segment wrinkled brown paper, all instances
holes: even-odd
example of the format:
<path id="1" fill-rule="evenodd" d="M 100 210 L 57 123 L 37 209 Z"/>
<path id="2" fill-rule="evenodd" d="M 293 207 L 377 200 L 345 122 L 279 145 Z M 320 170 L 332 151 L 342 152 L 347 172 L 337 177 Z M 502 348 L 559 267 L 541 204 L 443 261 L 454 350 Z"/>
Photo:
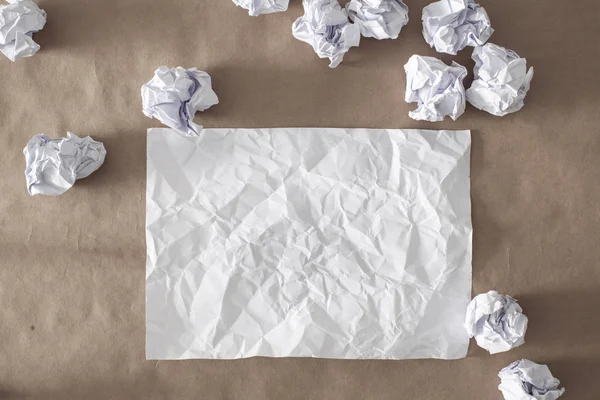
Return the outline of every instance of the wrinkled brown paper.
<path id="1" fill-rule="evenodd" d="M 290 25 L 303 13 L 300 1 L 292 0 L 288 12 L 251 17 L 231 1 L 185 0 L 166 2 L 146 0 L 40 0 L 39 5 L 48 12 L 48 24 L 34 39 L 42 46 L 37 56 L 14 63 L 0 57 L 0 195 L 0 347 L 0 396 L 4 398 L 62 399 L 191 399 L 425 399 L 432 400 L 497 399 L 498 371 L 520 357 L 546 364 L 568 389 L 564 399 L 595 399 L 600 363 L 599 283 L 600 189 L 599 96 L 594 80 L 600 68 L 600 57 L 592 39 L 600 35 L 600 3 L 594 0 L 563 2 L 540 0 L 480 1 L 494 23 L 494 42 L 518 52 L 537 70 L 523 111 L 499 118 L 469 107 L 459 120 L 434 123 L 412 121 L 407 114 L 415 105 L 404 103 L 405 76 L 402 67 L 413 53 L 459 61 L 471 71 L 473 65 L 468 48 L 455 57 L 437 55 L 422 39 L 420 17 L 427 0 L 410 1 L 410 21 L 397 41 L 363 40 L 360 47 L 351 49 L 340 66 L 331 71 L 309 46 L 293 38 Z M 297 126 L 472 130 L 472 196 L 474 235 L 473 294 L 495 289 L 515 296 L 531 320 L 525 346 L 491 357 L 472 340 L 468 358 L 458 361 L 352 361 L 257 358 L 227 362 L 203 361 L 165 362 L 145 361 L 145 232 L 146 129 L 163 125 L 142 115 L 140 88 L 160 65 L 196 67 L 209 73 L 221 103 L 195 118 L 206 127 L 276 127 Z M 23 147 L 36 132 L 57 138 L 69 130 L 104 142 L 108 153 L 103 167 L 58 198 L 29 197 L 25 185 Z"/>

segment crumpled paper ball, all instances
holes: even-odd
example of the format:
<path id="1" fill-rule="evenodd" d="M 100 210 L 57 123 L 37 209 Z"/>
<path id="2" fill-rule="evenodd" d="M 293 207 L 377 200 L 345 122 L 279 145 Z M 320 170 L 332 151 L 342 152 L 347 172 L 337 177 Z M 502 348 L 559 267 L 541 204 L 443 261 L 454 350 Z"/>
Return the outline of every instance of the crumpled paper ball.
<path id="1" fill-rule="evenodd" d="M 5 5 L 0 5 L 0 51 L 13 62 L 20 58 L 33 56 L 37 53 L 40 47 L 32 38 L 33 33 L 40 31 L 45 25 L 47 16 L 45 11 L 41 9 L 31 0 L 7 0 L 9 4 Z"/>
<path id="2" fill-rule="evenodd" d="M 414 111 L 409 112 L 410 119 L 423 120 L 434 122 L 443 120 L 445 116 L 449 116 L 454 120 L 464 113 L 466 104 L 463 81 L 467 74 L 466 68 L 454 61 L 450 67 L 440 60 L 432 57 L 425 57 L 417 55 L 412 55 L 404 67 L 407 77 L 405 97 L 407 103 L 418 102 L 418 108 Z"/>
<path id="3" fill-rule="evenodd" d="M 500 294 L 496 291 L 490 291 L 487 293 L 481 294 L 475 297 L 470 303 L 467 308 L 465 327 L 470 337 L 475 337 L 477 344 L 481 347 L 487 350 L 492 354 L 507 351 L 523 344 L 528 322 L 528 318 L 522 313 L 522 309 L 512 297 Z"/>
<path id="4" fill-rule="evenodd" d="M 193 122 L 196 111 L 203 111 L 218 103 L 218 98 L 211 85 L 211 77 L 206 72 L 200 71 L 195 68 L 185 69 L 181 67 L 173 68 L 162 66 L 156 70 L 153 78 L 142 87 L 141 91 L 143 107 L 143 111 L 146 116 L 155 118 L 184 136 L 197 136 L 202 127 Z"/>
<path id="5" fill-rule="evenodd" d="M 263 14 L 267 14 L 286 11 L 288 8 L 289 0 L 233 0 L 234 4 L 243 8 L 247 10 L 250 16 L 257 16 Z"/>
<path id="6" fill-rule="evenodd" d="M 525 359 L 522 359 L 511 364 L 500 371 L 499 375 L 501 382 L 498 388 L 502 393 L 505 400 L 556 400 L 565 392 L 564 388 L 559 389 L 560 381 L 553 377 L 549 369 L 546 365 L 541 365 Z"/>
<path id="7" fill-rule="evenodd" d="M 501 116 L 518 111 L 524 106 L 524 99 L 529 89 L 534 73 L 533 66 L 527 70 L 527 62 L 525 58 L 520 58 L 518 54 L 513 51 L 491 43 L 474 49 L 472 57 L 476 64 L 474 68 L 474 80 L 470 88 L 466 91 L 467 101 L 475 107 L 497 116 Z"/>
<path id="8" fill-rule="evenodd" d="M 481 46 L 489 39 L 493 32 L 489 17 L 484 8 L 480 6 L 473 0 L 441 0 L 425 7 L 422 14 L 423 34 L 427 43 L 438 52 L 456 55 L 461 50 L 468 46 Z"/>
<path id="9" fill-rule="evenodd" d="M 39 134 L 34 136 L 28 143 L 24 150 L 26 161 L 26 168 L 25 172 L 28 191 L 30 195 L 49 195 L 54 196 L 62 194 L 71 188 L 77 179 L 82 179 L 89 176 L 103 164 L 107 152 L 103 144 L 93 140 L 90 136 L 81 138 L 68 131 L 67 138 L 52 139 L 45 135 Z"/>
<path id="10" fill-rule="evenodd" d="M 355 24 L 349 22 L 347 11 L 340 6 L 337 0 L 304 0 L 303 3 L 305 14 L 294 22 L 292 29 L 293 34 L 295 38 L 311 45 L 320 58 L 330 58 L 329 68 L 336 68 L 342 61 L 345 54 L 351 47 L 359 45 L 360 39 L 360 28 Z"/>
<path id="11" fill-rule="evenodd" d="M 408 7 L 404 4 L 402 0 L 351 0 L 346 6 L 349 17 L 354 23 L 358 25 L 362 36 L 375 38 L 379 40 L 384 39 L 397 39 L 402 29 L 409 21 L 408 12 Z"/>

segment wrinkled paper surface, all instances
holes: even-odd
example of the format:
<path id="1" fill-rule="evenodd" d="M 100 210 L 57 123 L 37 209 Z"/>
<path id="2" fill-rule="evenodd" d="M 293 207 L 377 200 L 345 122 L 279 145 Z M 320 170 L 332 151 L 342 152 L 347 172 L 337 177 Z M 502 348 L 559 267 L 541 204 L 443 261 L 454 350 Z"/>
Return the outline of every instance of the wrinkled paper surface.
<path id="1" fill-rule="evenodd" d="M 559 389 L 560 381 L 553 377 L 549 369 L 546 365 L 541 365 L 525 359 L 522 359 L 511 364 L 500 371 L 499 375 L 501 382 L 498 388 L 502 393 L 505 400 L 554 400 L 558 398 L 565 392 L 565 388 Z"/>
<path id="2" fill-rule="evenodd" d="M 288 8 L 289 0 L 233 0 L 234 4 L 243 8 L 247 10 L 250 16 L 257 16 L 262 14 L 266 14 L 286 11 Z"/>
<path id="3" fill-rule="evenodd" d="M 500 294 L 496 291 L 490 291 L 487 293 L 481 294 L 475 297 L 468 306 L 465 323 L 465 327 L 470 337 L 475 337 L 478 345 L 487 350 L 492 354 L 504 352 L 521 345 L 525 342 L 525 334 L 527 329 L 528 319 L 522 312 L 523 310 L 512 297 Z"/>
<path id="4" fill-rule="evenodd" d="M 209 74 L 195 68 L 185 69 L 181 67 L 173 68 L 162 66 L 156 70 L 153 78 L 141 88 L 143 112 L 146 116 L 160 120 L 161 122 L 185 136 L 196 136 L 203 127 L 192 122 L 197 111 L 204 111 L 214 105 L 218 104 L 218 98 L 212 87 L 211 78 Z"/>
<path id="5" fill-rule="evenodd" d="M 418 102 L 418 106 L 416 110 L 409 112 L 409 117 L 416 120 L 424 120 L 432 122 L 442 121 L 447 115 L 455 120 L 464 113 L 466 105 L 465 91 L 463 81 L 467 74 L 466 68 L 453 61 L 450 67 L 440 60 L 433 57 L 428 57 L 413 55 L 404 67 L 407 76 L 405 98 L 406 103 Z"/>
<path id="6" fill-rule="evenodd" d="M 336 68 L 342 61 L 345 54 L 351 47 L 359 45 L 360 39 L 360 29 L 357 24 L 350 23 L 346 9 L 342 8 L 336 0 L 304 0 L 303 3 L 305 14 L 297 19 L 292 26 L 292 31 L 295 38 L 311 45 L 320 58 L 330 58 L 329 68 Z"/>
<path id="7" fill-rule="evenodd" d="M 520 110 L 524 105 L 524 99 L 529 89 L 534 73 L 533 66 L 527 71 L 527 61 L 513 51 L 490 43 L 474 49 L 472 57 L 476 64 L 474 68 L 474 80 L 471 86 L 466 92 L 467 101 L 475 107 L 497 116 L 502 116 Z"/>
<path id="8" fill-rule="evenodd" d="M 481 46 L 490 38 L 493 32 L 489 18 L 484 8 L 480 6 L 473 0 L 441 0 L 424 7 L 422 15 L 423 34 L 427 43 L 438 52 L 456 55 L 461 50 L 468 46 Z"/>
<path id="9" fill-rule="evenodd" d="M 147 359 L 240 358 L 253 356 L 398 359 L 413 358 L 458 358 L 466 356 L 469 338 L 462 324 L 471 293 L 470 147 L 470 131 L 435 131 L 310 128 L 283 128 L 275 129 L 203 129 L 198 137 L 184 137 L 169 129 L 149 129 L 147 147 L 147 269 L 146 292 L 147 332 Z"/>
<path id="10" fill-rule="evenodd" d="M 402 0 L 351 0 L 346 6 L 349 17 L 354 23 L 358 25 L 362 36 L 375 38 L 379 40 L 384 39 L 397 39 L 403 26 L 407 24 L 409 20 L 408 13 L 408 7 L 404 4 Z"/>
<path id="11" fill-rule="evenodd" d="M 30 195 L 58 195 L 62 194 L 71 188 L 77 179 L 85 178 L 98 169 L 103 163 L 107 152 L 103 144 L 94 140 L 89 136 L 82 138 L 68 131 L 67 138 L 52 139 L 45 135 L 39 134 L 34 136 L 23 150 L 26 160 L 26 174 L 27 189 Z"/>
<path id="12" fill-rule="evenodd" d="M 0 5 L 0 51 L 13 62 L 20 58 L 33 56 L 37 53 L 40 47 L 32 38 L 33 33 L 40 31 L 45 25 L 47 16 L 45 11 L 41 9 L 31 0 L 6 0 L 10 4 L 4 5 Z"/>

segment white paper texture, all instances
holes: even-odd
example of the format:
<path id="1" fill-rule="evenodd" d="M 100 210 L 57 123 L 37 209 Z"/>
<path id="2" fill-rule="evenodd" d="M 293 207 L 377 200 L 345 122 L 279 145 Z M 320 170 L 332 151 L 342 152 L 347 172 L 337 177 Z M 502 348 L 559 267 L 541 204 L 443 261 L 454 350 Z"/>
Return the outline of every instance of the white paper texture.
<path id="1" fill-rule="evenodd" d="M 233 0 L 233 3 L 247 10 L 250 16 L 257 16 L 263 14 L 267 14 L 286 11 L 288 8 L 289 0 Z"/>
<path id="2" fill-rule="evenodd" d="M 305 14 L 297 19 L 292 26 L 292 33 L 295 38 L 311 45 L 316 53 L 321 58 L 329 58 L 330 62 L 329 67 L 334 68 L 338 66 L 342 61 L 346 52 L 348 52 L 351 47 L 358 46 L 360 41 L 360 28 L 355 24 L 350 23 L 346 9 L 342 8 L 336 0 L 304 0 L 303 3 Z"/>
<path id="3" fill-rule="evenodd" d="M 169 129 L 149 129 L 147 148 L 147 262 L 146 295 L 147 329 L 147 359 L 242 358 L 250 356 L 395 359 L 424 358 L 458 359 L 467 355 L 468 335 L 462 324 L 471 295 L 472 238 L 469 173 L 470 131 L 397 130 L 312 128 L 280 128 L 276 129 L 203 129 L 197 137 L 184 137 Z"/>
<path id="4" fill-rule="evenodd" d="M 498 388 L 502 393 L 505 400 L 556 400 L 565 393 L 565 388 L 559 388 L 561 382 L 552 375 L 548 367 L 525 359 L 514 362 L 500 371 L 499 375 L 501 382 Z"/>
<path id="5" fill-rule="evenodd" d="M 32 38 L 33 33 L 40 31 L 45 25 L 47 16 L 45 11 L 41 9 L 31 0 L 8 0 L 8 4 L 0 4 L 0 51 L 13 62 L 18 58 L 31 57 L 37 53 L 40 47 Z"/>
<path id="6" fill-rule="evenodd" d="M 513 51 L 488 42 L 485 46 L 477 47 L 473 50 L 472 58 L 475 62 L 474 73 L 474 80 L 471 86 L 466 92 L 466 100 L 475 107 L 497 116 L 501 116 L 518 111 L 524 106 L 524 99 L 529 89 L 534 73 L 533 67 L 527 68 L 527 61 Z"/>

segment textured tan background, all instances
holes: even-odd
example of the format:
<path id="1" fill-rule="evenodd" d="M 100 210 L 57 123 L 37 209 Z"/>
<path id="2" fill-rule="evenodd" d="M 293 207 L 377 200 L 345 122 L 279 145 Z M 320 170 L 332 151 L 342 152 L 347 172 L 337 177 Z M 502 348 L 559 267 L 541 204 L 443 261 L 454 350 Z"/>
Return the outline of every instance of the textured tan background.
<path id="1" fill-rule="evenodd" d="M 600 368 L 600 185 L 600 88 L 597 77 L 600 72 L 600 3 L 595 0 L 482 0 L 496 30 L 491 42 L 514 49 L 536 68 L 531 90 L 523 111 L 500 119 L 471 108 L 458 121 L 433 124 L 411 121 L 406 113 L 416 105 L 404 103 L 405 75 L 402 67 L 411 54 L 434 55 L 421 37 L 420 13 L 429 0 L 408 0 L 411 21 L 397 41 L 364 40 L 359 48 L 352 49 L 341 66 L 333 71 L 307 45 L 292 38 L 290 25 L 302 12 L 300 0 L 293 0 L 287 13 L 252 18 L 228 0 L 39 0 L 49 16 L 47 27 L 34 37 L 43 47 L 36 57 L 12 63 L 0 56 L 0 398 L 71 399 L 437 399 L 442 400 L 499 399 L 497 372 L 508 363 L 523 357 L 548 364 L 567 389 L 564 399 L 598 399 Z M 261 127 L 304 126 L 473 129 L 472 178 L 474 237 L 474 293 L 494 288 L 517 297 L 531 320 L 525 346 L 493 357 L 472 343 L 467 359 L 450 362 L 427 360 L 390 362 L 252 358 L 247 360 L 162 362 L 145 361 L 144 287 L 145 269 L 144 213 L 146 128 L 161 124 L 142 115 L 140 87 L 159 65 L 197 67 L 210 73 L 222 103 L 195 119 L 209 127 Z M 67 129 L 103 141 L 109 152 L 104 166 L 90 178 L 78 182 L 72 190 L 59 198 L 29 197 L 25 188 L 23 147 L 35 132 L 63 137 Z M 466 48 L 455 60 L 472 69 L 471 50 Z"/>

